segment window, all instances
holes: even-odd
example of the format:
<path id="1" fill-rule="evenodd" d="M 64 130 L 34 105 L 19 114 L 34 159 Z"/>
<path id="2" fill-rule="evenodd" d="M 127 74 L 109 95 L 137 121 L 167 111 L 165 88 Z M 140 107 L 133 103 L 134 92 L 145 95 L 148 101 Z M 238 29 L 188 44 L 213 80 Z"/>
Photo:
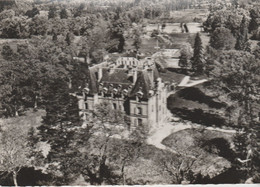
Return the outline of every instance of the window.
<path id="1" fill-rule="evenodd" d="M 113 106 L 116 111 L 117 107 L 116 103 L 113 103 Z"/>
<path id="2" fill-rule="evenodd" d="M 152 108 L 152 113 L 154 110 L 154 106 L 152 104 L 151 110 Z"/>
<path id="3" fill-rule="evenodd" d="M 142 115 L 142 108 L 141 107 L 137 107 L 137 113 L 138 115 Z"/>
<path id="4" fill-rule="evenodd" d="M 138 124 L 139 126 L 142 125 L 142 119 L 138 118 Z"/>
<path id="5" fill-rule="evenodd" d="M 88 103 L 85 103 L 85 108 L 87 111 L 88 107 Z"/>

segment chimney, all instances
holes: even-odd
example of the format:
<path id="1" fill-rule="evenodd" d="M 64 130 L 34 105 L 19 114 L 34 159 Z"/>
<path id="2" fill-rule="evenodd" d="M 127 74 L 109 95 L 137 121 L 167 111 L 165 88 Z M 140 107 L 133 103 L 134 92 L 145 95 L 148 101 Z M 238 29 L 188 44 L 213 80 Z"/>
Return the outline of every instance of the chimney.
<path id="1" fill-rule="evenodd" d="M 133 70 L 133 84 L 135 84 L 137 80 L 137 74 L 138 74 L 137 70 Z"/>
<path id="2" fill-rule="evenodd" d="M 103 69 L 101 68 L 99 68 L 98 71 L 98 81 L 100 81 L 101 80 L 103 75 L 102 74 Z"/>
<path id="3" fill-rule="evenodd" d="M 148 68 L 147 71 L 148 76 L 151 83 L 151 86 L 154 87 L 154 74 L 152 69 L 150 68 Z"/>

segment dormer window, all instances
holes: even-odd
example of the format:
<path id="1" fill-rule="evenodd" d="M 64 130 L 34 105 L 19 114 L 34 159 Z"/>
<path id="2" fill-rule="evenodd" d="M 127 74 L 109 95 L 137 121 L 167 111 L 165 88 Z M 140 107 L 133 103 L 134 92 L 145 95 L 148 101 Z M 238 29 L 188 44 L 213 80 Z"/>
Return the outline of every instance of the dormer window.
<path id="1" fill-rule="evenodd" d="M 128 94 L 128 90 L 124 89 L 123 92 L 124 95 L 127 95 Z"/>
<path id="2" fill-rule="evenodd" d="M 118 91 L 119 93 L 122 89 L 122 85 L 118 85 Z"/>
<path id="3" fill-rule="evenodd" d="M 150 97 L 153 96 L 154 92 L 153 90 L 149 90 L 149 95 Z"/>
<path id="4" fill-rule="evenodd" d="M 113 91 L 114 94 L 117 94 L 118 93 L 118 89 L 114 88 Z"/>
<path id="5" fill-rule="evenodd" d="M 142 98 L 144 94 L 142 93 L 144 92 L 141 91 L 137 92 L 137 96 L 138 98 Z"/>
<path id="6" fill-rule="evenodd" d="M 84 92 L 87 94 L 89 94 L 90 90 L 89 88 L 84 88 Z"/>
<path id="7" fill-rule="evenodd" d="M 109 92 L 108 91 L 108 90 L 105 86 L 103 89 L 104 94 L 105 93 Z"/>

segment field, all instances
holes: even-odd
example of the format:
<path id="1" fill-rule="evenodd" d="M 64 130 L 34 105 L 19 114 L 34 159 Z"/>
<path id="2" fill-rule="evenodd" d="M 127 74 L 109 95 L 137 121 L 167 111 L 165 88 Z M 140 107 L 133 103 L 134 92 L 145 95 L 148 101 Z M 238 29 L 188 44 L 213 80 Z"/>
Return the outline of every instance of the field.
<path id="1" fill-rule="evenodd" d="M 181 23 L 179 22 L 187 23 L 192 22 L 195 20 L 193 19 L 202 20 L 199 22 L 201 22 L 205 21 L 209 12 L 207 9 L 185 9 L 187 10 L 176 11 L 172 11 L 171 14 L 171 18 L 170 18 L 172 22 L 177 23 Z"/>
<path id="2" fill-rule="evenodd" d="M 168 34 L 175 33 L 181 33 L 181 30 L 180 23 L 166 23 L 166 26 L 164 30 L 163 31 L 163 32 Z M 188 22 L 190 23 L 186 23 L 189 30 L 189 33 L 196 33 L 201 31 L 202 29 L 202 28 L 200 23 L 192 22 Z M 158 29 L 158 24 L 149 24 L 143 29 L 147 32 L 150 33 L 154 30 Z"/>

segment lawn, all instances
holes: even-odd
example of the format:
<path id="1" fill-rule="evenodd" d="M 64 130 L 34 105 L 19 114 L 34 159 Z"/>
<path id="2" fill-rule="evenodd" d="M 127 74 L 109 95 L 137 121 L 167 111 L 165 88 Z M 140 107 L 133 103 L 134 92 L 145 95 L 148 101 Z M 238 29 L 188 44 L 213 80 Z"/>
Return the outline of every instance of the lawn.
<path id="1" fill-rule="evenodd" d="M 172 48 L 180 49 L 185 45 L 190 44 L 192 47 L 194 44 L 195 34 L 193 33 L 171 33 L 170 35 L 169 33 L 169 38 L 173 44 L 174 47 Z"/>
<path id="2" fill-rule="evenodd" d="M 187 9 L 183 10 L 177 11 L 172 11 L 171 14 L 171 21 L 177 23 L 182 23 L 180 22 L 186 23 L 193 22 L 195 18 L 199 20 L 201 22 L 205 21 L 209 12 L 207 9 Z"/>
<path id="3" fill-rule="evenodd" d="M 15 125 L 20 126 L 23 131 L 22 134 L 28 134 L 29 130 L 31 127 L 36 128 L 41 125 L 42 119 L 42 117 L 46 114 L 45 110 L 40 109 L 36 111 L 33 111 L 33 109 L 29 109 L 22 115 L 17 117 L 5 118 L 0 118 L 0 128 L 3 130 L 7 130 Z M 48 156 L 47 155 L 50 149 L 49 145 L 48 145 L 44 142 L 42 142 L 38 144 L 39 148 L 40 149 L 41 149 L 44 156 Z"/>
<path id="4" fill-rule="evenodd" d="M 40 110 L 34 111 L 31 109 L 27 111 L 21 116 L 9 118 L 0 118 L 0 125 L 3 129 L 7 129 L 9 126 L 16 125 L 22 126 L 24 130 L 27 130 L 31 128 L 32 127 L 36 127 L 40 126 L 42 120 L 42 116 L 46 115 L 44 110 Z"/>
<path id="5" fill-rule="evenodd" d="M 225 114 L 226 107 L 226 103 L 221 103 L 216 100 L 212 97 L 205 94 L 203 90 L 198 87 L 187 88 L 180 90 L 175 94 L 170 96 L 167 101 L 167 106 L 170 111 L 176 116 L 184 120 L 190 121 L 194 123 L 200 124 L 208 127 L 209 126 L 221 127 L 228 126 Z"/>
<path id="6" fill-rule="evenodd" d="M 176 22 L 178 23 L 166 23 L 166 27 L 164 28 L 163 33 L 169 34 L 174 33 L 181 33 L 182 31 L 181 32 L 180 22 Z M 189 30 L 189 33 L 195 33 L 200 32 L 202 28 L 200 23 L 192 22 L 188 22 L 190 23 L 186 23 Z M 158 28 L 158 24 L 148 24 L 144 29 L 146 32 L 151 33 L 152 33 L 153 30 L 157 30 Z"/>

